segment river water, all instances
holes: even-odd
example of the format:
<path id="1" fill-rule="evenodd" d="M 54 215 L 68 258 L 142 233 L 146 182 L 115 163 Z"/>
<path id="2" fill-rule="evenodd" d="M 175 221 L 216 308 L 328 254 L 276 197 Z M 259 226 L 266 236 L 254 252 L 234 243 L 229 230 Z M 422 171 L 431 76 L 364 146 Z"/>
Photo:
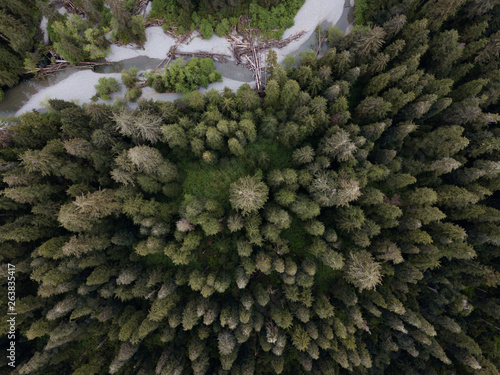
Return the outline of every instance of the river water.
<path id="1" fill-rule="evenodd" d="M 114 65 L 97 67 L 94 72 L 89 70 L 68 70 L 57 73 L 45 79 L 27 79 L 16 86 L 6 91 L 4 100 L 0 102 L 0 116 L 16 115 L 36 109 L 42 110 L 49 98 L 72 99 L 80 103 L 89 101 L 91 96 L 95 93 L 94 85 L 98 83 L 98 79 L 102 77 L 113 77 L 120 81 L 120 72 L 131 67 L 137 67 L 140 72 L 153 69 L 163 60 L 144 56 L 138 56 L 118 61 Z M 253 77 L 252 72 L 240 65 L 236 65 L 234 61 L 223 63 L 215 63 L 216 69 L 223 75 L 223 81 L 209 85 L 208 89 L 214 88 L 220 90 L 226 86 L 235 91 L 242 83 L 253 83 Z M 352 11 L 351 0 L 345 0 L 343 12 L 336 24 L 343 32 L 349 32 L 352 26 Z M 174 100 L 182 95 L 178 94 L 159 94 L 150 88 L 144 88 L 143 97 L 147 99 L 151 98 L 157 100 Z M 295 56 L 309 49 L 316 43 L 316 37 L 314 33 L 295 50 L 288 53 Z M 113 94 L 112 100 L 106 102 L 111 104 L 116 98 L 124 97 L 125 91 L 123 87 L 118 93 Z M 326 28 L 332 25 L 328 22 L 321 22 L 321 27 Z M 132 102 L 131 107 L 135 106 Z"/>

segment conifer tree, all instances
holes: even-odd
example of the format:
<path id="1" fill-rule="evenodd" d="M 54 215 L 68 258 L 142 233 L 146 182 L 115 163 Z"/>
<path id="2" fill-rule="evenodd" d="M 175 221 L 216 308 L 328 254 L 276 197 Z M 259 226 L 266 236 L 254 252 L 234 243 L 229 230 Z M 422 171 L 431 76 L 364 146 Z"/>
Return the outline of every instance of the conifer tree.
<path id="1" fill-rule="evenodd" d="M 268 187 L 257 177 L 253 177 L 247 176 L 240 179 L 231 185 L 230 190 L 230 200 L 233 207 L 237 210 L 241 211 L 243 215 L 245 215 L 251 212 L 258 210 L 263 207 L 268 197 Z"/>

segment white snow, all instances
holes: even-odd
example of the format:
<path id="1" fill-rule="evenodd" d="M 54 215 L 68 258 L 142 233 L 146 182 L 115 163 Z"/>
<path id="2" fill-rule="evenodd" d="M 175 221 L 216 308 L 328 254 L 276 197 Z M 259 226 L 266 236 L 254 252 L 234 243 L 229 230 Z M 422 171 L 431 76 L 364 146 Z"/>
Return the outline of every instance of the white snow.
<path id="1" fill-rule="evenodd" d="M 183 96 L 179 93 L 160 93 L 156 92 L 153 88 L 149 87 L 144 87 L 142 90 L 142 94 L 140 98 L 147 99 L 151 99 L 165 101 L 173 101 Z M 135 107 L 135 105 L 132 106 Z"/>
<path id="2" fill-rule="evenodd" d="M 65 79 L 55 84 L 40 91 L 32 96 L 15 114 L 18 115 L 28 112 L 34 109 L 40 109 L 44 107 L 48 99 L 62 99 L 68 101 L 75 101 L 80 104 L 90 102 L 91 97 L 95 95 L 96 91 L 94 86 L 98 84 L 99 77 L 112 77 L 116 79 L 120 82 L 121 74 L 117 73 L 102 74 L 96 73 L 90 70 L 83 71 L 77 71 Z M 124 97 L 124 86 L 120 92 L 113 94 L 113 97 Z M 112 101 L 105 101 L 108 103 L 112 103 Z"/>
<path id="3" fill-rule="evenodd" d="M 284 33 L 283 38 L 289 37 L 302 30 L 306 32 L 298 39 L 293 41 L 283 48 L 276 50 L 278 57 L 278 61 L 282 61 L 287 55 L 296 50 L 312 35 L 317 25 L 323 22 L 327 22 L 332 24 L 336 24 L 340 18 L 343 12 L 345 1 L 343 0 L 307 0 L 297 13 L 294 19 L 294 26 L 288 29 Z"/>
<path id="4" fill-rule="evenodd" d="M 111 52 L 107 57 L 107 61 L 115 62 L 139 56 L 146 56 L 153 58 L 164 59 L 169 51 L 176 43 L 175 39 L 164 33 L 162 28 L 158 26 L 154 26 L 146 29 L 146 34 L 147 40 L 142 49 L 133 44 L 123 46 L 111 45 Z M 194 37 L 190 43 L 180 45 L 177 49 L 181 52 L 205 52 L 231 55 L 230 43 L 224 38 L 219 37 L 215 35 L 209 40 L 202 39 L 198 33 L 193 33 Z"/>
<path id="5" fill-rule="evenodd" d="M 111 45 L 111 52 L 107 57 L 107 61 L 116 62 L 139 56 L 146 56 L 153 58 L 164 59 L 169 51 L 175 44 L 175 39 L 165 34 L 160 26 L 155 26 L 146 29 L 146 36 L 147 40 L 144 46 L 144 50 L 134 44 L 131 44 L 123 46 Z"/>
<path id="6" fill-rule="evenodd" d="M 49 99 L 62 99 L 68 101 L 74 101 L 79 104 L 87 103 L 91 102 L 91 97 L 95 95 L 96 91 L 94 86 L 98 84 L 99 77 L 112 77 L 120 81 L 121 73 L 114 73 L 102 74 L 93 72 L 90 70 L 83 71 L 77 71 L 61 81 L 36 93 L 16 112 L 16 116 L 30 111 L 34 109 L 40 110 L 46 106 Z M 160 94 L 150 87 L 146 87 L 142 89 L 142 94 L 141 98 L 168 101 L 172 101 L 183 96 L 179 93 L 166 93 Z M 200 91 L 205 92 L 211 89 L 215 89 L 221 91 L 227 86 L 235 92 L 242 84 L 247 83 L 252 84 L 253 82 L 245 82 L 234 80 L 227 78 L 223 78 L 222 82 L 216 82 L 209 85 L 208 88 L 201 88 Z M 125 94 L 125 87 L 120 84 L 121 88 L 119 92 L 112 94 L 112 99 L 104 102 L 110 104 L 117 98 L 124 98 Z M 134 107 L 137 105 L 131 102 L 130 107 Z"/>
<path id="7" fill-rule="evenodd" d="M 44 43 L 45 44 L 47 45 L 49 42 L 49 37 L 47 29 L 48 19 L 44 16 L 43 15 L 40 25 L 40 29 L 41 29 L 43 33 L 43 37 Z"/>
<path id="8" fill-rule="evenodd" d="M 211 53 L 222 54 L 232 56 L 232 52 L 230 43 L 223 37 L 219 37 L 214 34 L 209 40 L 203 39 L 201 35 L 197 32 L 192 35 L 196 36 L 187 44 L 183 44 L 178 47 L 178 50 L 182 52 L 206 52 Z"/>

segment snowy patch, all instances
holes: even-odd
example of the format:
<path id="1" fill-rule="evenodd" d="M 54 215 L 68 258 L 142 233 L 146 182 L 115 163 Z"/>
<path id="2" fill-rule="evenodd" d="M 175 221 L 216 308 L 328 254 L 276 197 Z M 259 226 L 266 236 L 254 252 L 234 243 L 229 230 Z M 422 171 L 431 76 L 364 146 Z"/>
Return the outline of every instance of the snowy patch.
<path id="1" fill-rule="evenodd" d="M 74 101 L 80 104 L 91 102 L 91 97 L 95 95 L 96 91 L 94 86 L 98 84 L 99 77 L 112 77 L 116 79 L 120 82 L 121 78 L 121 73 L 100 74 L 88 70 L 75 72 L 65 79 L 47 88 L 43 89 L 31 97 L 15 114 L 18 115 L 28 112 L 34 109 L 40 109 L 44 107 L 49 99 L 60 99 L 68 101 Z M 113 94 L 113 98 L 119 97 L 123 97 L 125 92 L 124 87 L 122 87 L 121 91 Z M 111 103 L 114 101 L 106 101 L 106 103 Z"/>
<path id="2" fill-rule="evenodd" d="M 142 94 L 140 98 L 141 99 L 152 99 L 156 101 L 158 100 L 165 101 L 173 101 L 183 96 L 181 95 L 183 94 L 175 93 L 160 93 L 156 92 L 153 88 L 149 87 L 144 87 L 142 90 Z M 133 108 L 137 105 L 132 105 Z"/>
<path id="3" fill-rule="evenodd" d="M 230 43 L 223 37 L 219 37 L 214 34 L 209 40 L 203 39 L 200 34 L 196 32 L 192 35 L 196 36 L 187 44 L 183 44 L 178 47 L 179 52 L 186 52 L 190 53 L 195 52 L 205 52 L 209 53 L 222 54 L 232 56 L 232 52 Z"/>
<path id="4" fill-rule="evenodd" d="M 209 84 L 207 88 L 200 88 L 199 91 L 203 93 L 204 93 L 212 89 L 218 90 L 219 91 L 223 91 L 225 87 L 226 87 L 230 88 L 234 93 L 241 86 L 246 83 L 247 83 L 251 86 L 253 86 L 254 82 L 253 80 L 248 82 L 240 81 L 231 79 L 224 77 L 223 77 L 221 82 L 215 82 L 211 84 Z"/>
<path id="5" fill-rule="evenodd" d="M 94 86 L 98 84 L 99 78 L 104 77 L 108 78 L 112 77 L 116 79 L 120 82 L 121 77 L 120 73 L 99 74 L 86 69 L 85 71 L 77 71 L 66 78 L 49 87 L 43 89 L 31 96 L 29 100 L 16 112 L 16 116 L 30 111 L 43 109 L 47 104 L 49 99 L 60 99 L 68 101 L 73 101 L 79 104 L 87 103 L 91 102 L 91 97 L 95 95 L 96 91 Z M 146 87 L 142 89 L 142 94 L 141 98 L 166 101 L 173 101 L 183 96 L 179 93 L 158 93 L 150 87 Z M 253 84 L 253 81 L 249 82 L 238 81 L 227 78 L 223 78 L 222 82 L 216 82 L 209 85 L 208 88 L 201 88 L 199 92 L 205 92 L 211 89 L 222 91 L 226 86 L 235 92 L 242 84 L 246 83 Z M 108 104 L 112 104 L 116 98 L 124 98 L 126 89 L 121 85 L 120 91 L 112 94 L 112 99 L 104 102 Z M 135 108 L 137 103 L 129 103 L 130 108 Z"/>
<path id="6" fill-rule="evenodd" d="M 140 56 L 146 56 L 153 58 L 164 59 L 169 51 L 175 44 L 175 39 L 165 34 L 160 26 L 155 26 L 146 29 L 146 36 L 147 40 L 144 46 L 144 50 L 134 44 L 131 44 L 124 46 L 111 45 L 111 52 L 107 57 L 107 61 L 115 62 Z"/>

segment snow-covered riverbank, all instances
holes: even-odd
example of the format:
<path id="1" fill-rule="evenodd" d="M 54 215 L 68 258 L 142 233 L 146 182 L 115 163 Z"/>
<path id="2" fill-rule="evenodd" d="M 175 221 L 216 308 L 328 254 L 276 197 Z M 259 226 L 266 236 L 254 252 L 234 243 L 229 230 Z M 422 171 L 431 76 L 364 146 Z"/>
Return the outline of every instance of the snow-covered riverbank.
<path id="1" fill-rule="evenodd" d="M 74 101 L 80 104 L 91 102 L 91 98 L 96 92 L 94 86 L 98 84 L 99 77 L 111 77 L 120 81 L 121 74 L 117 73 L 100 74 L 89 70 L 76 72 L 65 79 L 51 86 L 40 91 L 31 97 L 16 113 L 17 116 L 35 109 L 39 109 L 46 105 L 49 99 L 61 99 L 69 101 Z M 200 92 L 205 92 L 211 89 L 215 89 L 221 91 L 226 87 L 236 91 L 242 84 L 247 83 L 252 84 L 254 81 L 244 82 L 230 79 L 224 77 L 222 81 L 213 83 L 206 88 L 200 88 Z M 142 98 L 166 101 L 173 101 L 183 96 L 177 93 L 166 93 L 160 94 L 150 87 L 145 87 L 142 91 Z M 112 94 L 112 99 L 104 102 L 109 104 L 113 103 L 114 99 L 125 96 L 125 88 L 122 86 L 120 91 Z M 135 103 L 131 103 L 131 107 L 135 107 Z"/>
<path id="2" fill-rule="evenodd" d="M 296 50 L 309 39 L 315 30 L 317 25 L 323 23 L 334 24 L 338 22 L 343 13 L 345 5 L 345 0 L 306 0 L 306 1 L 294 18 L 294 25 L 285 31 L 283 38 L 291 36 L 303 30 L 304 34 L 298 39 L 293 41 L 283 48 L 277 49 L 278 59 L 281 62 L 287 55 Z M 134 45 L 119 46 L 113 45 L 110 54 L 107 58 L 108 61 L 118 61 L 139 56 L 147 56 L 151 58 L 158 58 L 163 59 L 169 51 L 175 44 L 175 39 L 164 33 L 161 27 L 151 27 L 146 30 L 147 41 L 142 49 Z M 231 46 L 227 40 L 215 35 L 209 40 L 203 39 L 198 33 L 194 33 L 191 41 L 180 45 L 177 49 L 182 52 L 204 52 L 231 55 Z"/>
<path id="3" fill-rule="evenodd" d="M 49 99 L 61 99 L 69 101 L 72 100 L 80 104 L 90 102 L 91 97 L 96 94 L 96 90 L 94 86 L 98 84 L 99 77 L 112 77 L 120 81 L 121 74 L 117 73 L 103 74 L 96 73 L 90 70 L 84 70 L 82 71 L 77 71 L 66 78 L 49 87 L 43 89 L 31 96 L 27 102 L 15 113 L 18 115 L 36 109 L 40 109 L 46 104 Z M 125 92 L 123 86 L 121 91 L 114 94 L 114 97 L 124 96 Z M 112 101 L 107 102 L 112 104 Z"/>
<path id="4" fill-rule="evenodd" d="M 42 108 L 49 98 L 54 98 L 69 100 L 73 100 L 79 103 L 88 103 L 95 92 L 95 87 L 100 77 L 113 77 L 120 81 L 120 73 L 99 73 L 91 71 L 74 71 L 59 75 L 48 84 L 40 84 L 25 82 L 6 93 L 6 98 L 0 104 L 0 114 L 6 114 L 14 112 L 18 115 L 32 110 Z M 346 0 L 307 0 L 294 19 L 295 25 L 284 32 L 284 39 L 301 31 L 305 31 L 302 36 L 285 47 L 277 50 L 278 58 L 280 62 L 288 55 L 309 48 L 315 28 L 319 24 L 337 24 L 341 19 L 341 23 L 347 24 L 343 18 L 347 19 Z M 143 56 L 155 59 L 164 59 L 169 51 L 175 44 L 175 39 L 165 34 L 161 27 L 151 27 L 146 30 L 147 40 L 143 48 L 132 45 L 121 46 L 113 45 L 106 61 L 118 62 Z M 178 50 L 184 52 L 204 52 L 231 55 L 231 47 L 227 39 L 214 36 L 209 40 L 204 40 L 195 32 L 191 40 L 179 46 Z M 223 75 L 223 81 L 209 85 L 208 89 L 222 90 L 226 86 L 235 91 L 244 83 L 249 83 L 245 77 L 241 80 L 230 79 L 224 76 L 224 70 L 230 71 L 234 66 L 234 61 L 223 64 L 218 64 Z M 144 88 L 142 97 L 147 99 L 164 100 L 174 100 L 182 94 L 160 94 L 149 88 Z M 125 91 L 123 86 L 121 91 L 113 95 L 113 98 L 124 97 Z M 26 88 L 24 94 L 22 86 L 24 83 Z M 207 90 L 202 88 L 202 92 Z"/>

